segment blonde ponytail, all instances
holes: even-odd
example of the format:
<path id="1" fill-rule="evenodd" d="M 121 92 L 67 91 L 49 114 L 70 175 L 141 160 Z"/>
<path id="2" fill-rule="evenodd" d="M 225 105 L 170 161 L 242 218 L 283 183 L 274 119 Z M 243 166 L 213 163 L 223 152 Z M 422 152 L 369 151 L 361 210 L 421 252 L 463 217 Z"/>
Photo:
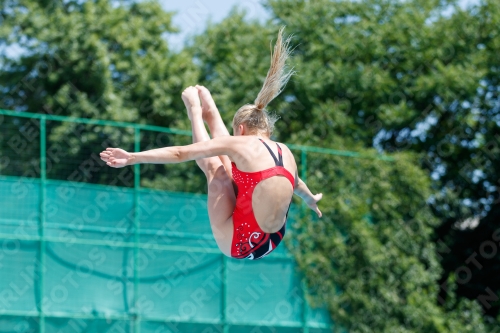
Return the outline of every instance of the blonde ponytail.
<path id="1" fill-rule="evenodd" d="M 286 61 L 290 56 L 291 51 L 290 44 L 290 37 L 283 41 L 283 34 L 284 26 L 279 31 L 277 40 L 273 50 L 271 50 L 271 64 L 263 85 L 258 95 L 253 104 L 246 105 L 240 108 L 236 113 L 233 119 L 233 127 L 237 127 L 241 124 L 245 123 L 251 132 L 264 133 L 270 136 L 274 128 L 274 123 L 277 121 L 278 117 L 269 114 L 265 108 L 273 99 L 279 95 L 290 78 L 294 74 L 294 70 L 286 71 Z"/>
<path id="2" fill-rule="evenodd" d="M 279 31 L 277 40 L 274 49 L 274 53 L 271 49 L 271 64 L 262 88 L 257 97 L 254 103 L 258 110 L 264 110 L 267 105 L 276 97 L 281 93 L 284 87 L 290 78 L 294 74 L 293 69 L 285 73 L 286 67 L 286 61 L 290 56 L 291 49 L 289 45 L 291 39 L 290 37 L 283 41 L 283 36 L 284 26 Z"/>

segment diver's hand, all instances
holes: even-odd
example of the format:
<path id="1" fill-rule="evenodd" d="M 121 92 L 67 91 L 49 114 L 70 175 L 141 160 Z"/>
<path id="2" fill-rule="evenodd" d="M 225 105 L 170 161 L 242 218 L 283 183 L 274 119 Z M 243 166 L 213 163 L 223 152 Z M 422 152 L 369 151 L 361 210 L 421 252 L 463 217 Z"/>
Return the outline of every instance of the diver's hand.
<path id="1" fill-rule="evenodd" d="M 133 161 L 134 159 L 132 154 L 122 149 L 118 148 L 106 148 L 106 150 L 100 153 L 100 158 L 105 161 L 108 166 L 116 168 L 119 168 L 134 164 Z"/>
<path id="2" fill-rule="evenodd" d="M 322 199 L 322 193 L 318 193 L 320 194 L 313 195 L 307 200 L 305 200 L 307 206 L 317 213 L 319 217 L 322 217 L 322 214 L 317 205 L 318 204 L 316 203 Z"/>

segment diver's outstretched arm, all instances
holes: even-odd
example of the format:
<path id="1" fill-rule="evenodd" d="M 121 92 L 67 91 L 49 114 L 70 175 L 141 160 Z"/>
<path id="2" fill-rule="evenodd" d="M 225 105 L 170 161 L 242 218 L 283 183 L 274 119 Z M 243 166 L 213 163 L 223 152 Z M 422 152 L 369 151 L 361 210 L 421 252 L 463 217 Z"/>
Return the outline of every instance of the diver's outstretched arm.
<path id="1" fill-rule="evenodd" d="M 302 198 L 307 205 L 309 207 L 318 214 L 319 217 L 322 217 L 322 214 L 317 205 L 317 203 L 322 197 L 322 193 L 316 194 L 314 196 L 305 183 L 301 179 L 297 177 L 298 180 L 297 185 L 294 190 L 294 194 L 295 194 Z"/>
<path id="2" fill-rule="evenodd" d="M 108 148 L 100 153 L 100 158 L 109 166 L 119 168 L 136 164 L 161 164 L 178 163 L 210 157 L 223 155 L 227 155 L 232 157 L 241 156 L 240 152 L 243 148 L 244 142 L 241 138 L 230 136 L 225 136 L 184 146 L 173 146 L 132 153 L 119 148 Z"/>

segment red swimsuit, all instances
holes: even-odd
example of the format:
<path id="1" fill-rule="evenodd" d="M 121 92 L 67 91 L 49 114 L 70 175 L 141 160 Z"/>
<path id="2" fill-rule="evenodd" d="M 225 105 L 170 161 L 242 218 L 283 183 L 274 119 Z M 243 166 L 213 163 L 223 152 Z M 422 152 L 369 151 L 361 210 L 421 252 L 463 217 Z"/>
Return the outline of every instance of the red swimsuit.
<path id="1" fill-rule="evenodd" d="M 269 151 L 275 161 L 276 166 L 259 172 L 243 172 L 239 170 L 233 162 L 232 167 L 233 178 L 238 188 L 238 195 L 236 199 L 236 205 L 233 214 L 233 219 L 234 231 L 231 248 L 231 256 L 238 259 L 246 258 L 253 260 L 262 258 L 276 248 L 281 241 L 285 233 L 286 220 L 279 232 L 271 233 L 265 233 L 259 226 L 254 215 L 252 205 L 252 195 L 255 188 L 260 181 L 275 176 L 285 176 L 294 187 L 294 178 L 290 172 L 283 167 L 282 152 L 280 147 L 277 143 L 279 160 L 274 154 L 267 144 L 261 139 L 260 139 Z"/>

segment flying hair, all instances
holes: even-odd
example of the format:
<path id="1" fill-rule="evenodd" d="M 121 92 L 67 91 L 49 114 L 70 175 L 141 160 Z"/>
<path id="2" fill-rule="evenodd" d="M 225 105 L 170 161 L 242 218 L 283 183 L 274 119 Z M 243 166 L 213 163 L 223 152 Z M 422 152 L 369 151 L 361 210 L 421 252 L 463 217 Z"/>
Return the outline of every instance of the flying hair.
<path id="1" fill-rule="evenodd" d="M 283 40 L 283 35 L 284 27 L 281 27 L 279 31 L 277 40 L 273 50 L 271 50 L 271 64 L 262 88 L 254 102 L 257 110 L 264 110 L 267 105 L 276 97 L 281 93 L 284 87 L 294 73 L 293 70 L 286 72 L 286 61 L 290 56 L 291 50 L 290 45 L 291 37 L 289 37 L 285 40 Z"/>
<path id="2" fill-rule="evenodd" d="M 244 123 L 252 133 L 263 133 L 270 136 L 273 131 L 275 122 L 277 121 L 278 117 L 269 113 L 266 109 L 267 105 L 276 97 L 281 93 L 284 87 L 294 73 L 292 70 L 287 71 L 286 64 L 287 59 L 290 57 L 291 51 L 290 44 L 291 36 L 284 40 L 283 37 L 284 26 L 279 31 L 277 40 L 273 51 L 271 48 L 271 64 L 263 85 L 258 95 L 253 104 L 248 104 L 241 107 L 236 113 L 233 119 L 233 127 L 235 128 Z"/>

